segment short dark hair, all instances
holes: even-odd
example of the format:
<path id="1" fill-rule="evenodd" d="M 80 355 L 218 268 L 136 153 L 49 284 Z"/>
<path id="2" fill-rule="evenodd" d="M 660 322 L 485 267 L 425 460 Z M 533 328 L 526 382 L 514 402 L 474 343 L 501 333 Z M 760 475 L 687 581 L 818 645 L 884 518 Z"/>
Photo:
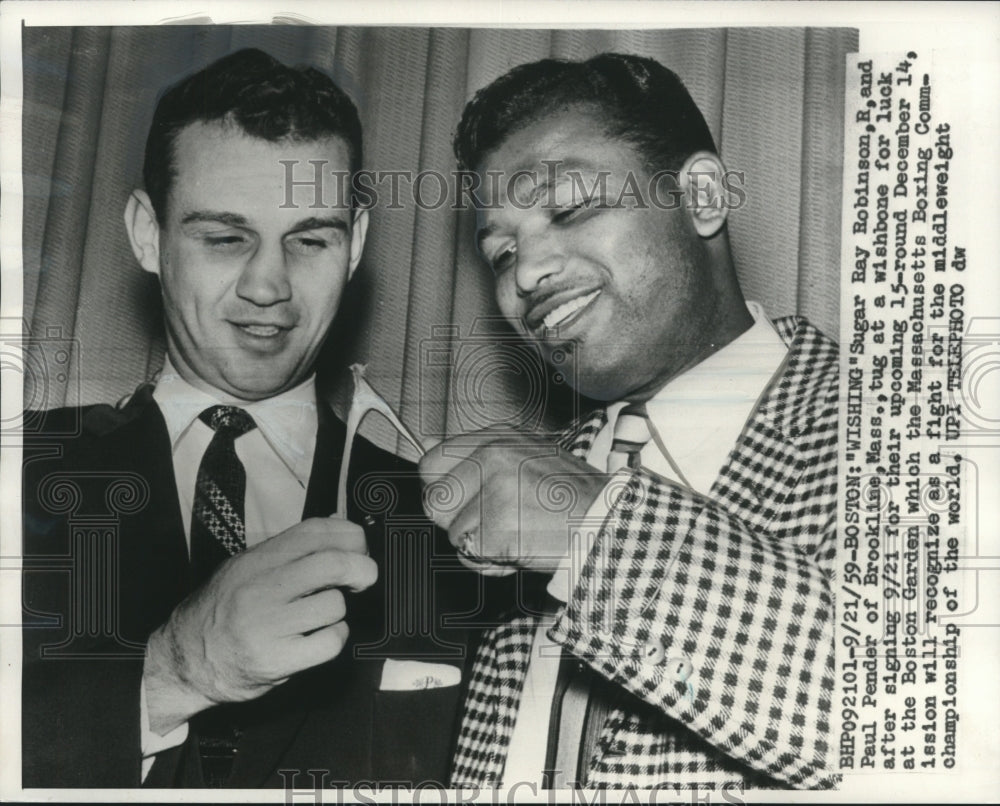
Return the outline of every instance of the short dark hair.
<path id="1" fill-rule="evenodd" d="M 701 112 L 677 75 L 654 59 L 619 53 L 603 53 L 584 61 L 546 59 L 518 66 L 480 90 L 466 106 L 454 138 L 454 149 L 461 168 L 474 171 L 487 155 L 514 133 L 552 113 L 575 106 L 593 107 L 599 115 L 608 136 L 620 138 L 636 147 L 650 172 L 679 169 L 687 157 L 700 150 L 716 152 L 714 140 Z"/>
<path id="2" fill-rule="evenodd" d="M 352 101 L 327 75 L 310 66 L 288 67 L 259 49 L 244 49 L 223 57 L 167 89 L 158 101 L 147 138 L 143 168 L 143 181 L 159 222 L 165 224 L 169 191 L 176 176 L 174 142 L 184 127 L 197 122 L 225 122 L 235 124 L 250 136 L 273 142 L 288 140 L 303 142 L 338 136 L 347 144 L 352 175 L 360 169 L 362 158 L 361 126 L 357 109 Z"/>

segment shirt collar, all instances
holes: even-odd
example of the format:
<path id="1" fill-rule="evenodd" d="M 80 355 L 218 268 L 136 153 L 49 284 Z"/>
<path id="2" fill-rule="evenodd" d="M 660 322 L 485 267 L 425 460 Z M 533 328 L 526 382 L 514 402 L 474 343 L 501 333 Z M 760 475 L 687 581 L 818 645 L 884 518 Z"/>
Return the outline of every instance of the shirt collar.
<path id="1" fill-rule="evenodd" d="M 257 401 L 242 401 L 216 390 L 211 393 L 193 386 L 180 376 L 167 356 L 163 368 L 156 382 L 153 397 L 163 414 L 172 448 L 176 450 L 178 443 L 196 422 L 199 414 L 210 406 L 221 404 L 238 406 L 248 412 L 253 418 L 265 440 L 301 483 L 308 484 L 318 425 L 315 379 L 314 374 L 295 387 L 273 397 Z"/>
<path id="2" fill-rule="evenodd" d="M 786 346 L 758 303 L 749 301 L 745 304 L 754 321 L 751 327 L 731 342 L 667 384 L 647 402 L 646 409 L 651 423 L 676 464 L 694 489 L 704 493 L 708 492 L 762 395 L 781 365 L 787 353 Z M 652 443 L 643 450 L 642 460 L 654 470 L 666 460 Z M 626 403 L 620 402 L 608 407 L 609 424 L 612 429 L 618 413 Z"/>

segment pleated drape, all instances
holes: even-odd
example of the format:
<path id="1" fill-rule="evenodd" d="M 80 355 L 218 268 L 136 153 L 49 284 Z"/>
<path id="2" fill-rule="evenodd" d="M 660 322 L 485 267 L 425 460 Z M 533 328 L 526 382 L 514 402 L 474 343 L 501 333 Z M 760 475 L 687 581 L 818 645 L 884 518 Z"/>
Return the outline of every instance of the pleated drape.
<path id="1" fill-rule="evenodd" d="M 30 347 L 34 364 L 50 368 L 26 376 L 25 400 L 50 406 L 117 400 L 157 370 L 164 354 L 156 279 L 140 271 L 127 245 L 121 214 L 128 194 L 139 183 L 145 135 L 159 89 L 234 49 L 257 46 L 288 63 L 312 63 L 327 71 L 359 104 L 365 129 L 365 167 L 380 170 L 453 172 L 450 139 L 463 105 L 476 90 L 518 63 L 550 56 L 580 59 L 609 49 L 652 56 L 678 72 L 703 110 L 729 169 L 745 172 L 746 205 L 729 216 L 737 269 L 747 297 L 761 301 L 772 316 L 801 312 L 834 337 L 838 332 L 838 306 L 844 55 L 857 47 L 857 31 L 847 29 L 577 30 L 268 26 L 171 26 L 103 28 L 24 28 L 24 316 L 36 344 Z M 472 245 L 472 211 L 415 205 L 407 190 L 394 210 L 382 198 L 374 211 L 362 269 L 352 283 L 322 359 L 331 382 L 328 392 L 338 406 L 345 400 L 345 367 L 366 360 L 373 384 L 427 440 L 498 420 L 524 425 L 553 424 L 581 405 L 497 320 L 488 272 L 478 264 Z M 408 450 L 385 424 L 371 417 L 364 431 L 376 442 L 406 455 Z M 53 349 L 69 352 L 68 372 L 51 370 Z M 423 186 L 431 200 L 440 192 L 431 180 Z"/>

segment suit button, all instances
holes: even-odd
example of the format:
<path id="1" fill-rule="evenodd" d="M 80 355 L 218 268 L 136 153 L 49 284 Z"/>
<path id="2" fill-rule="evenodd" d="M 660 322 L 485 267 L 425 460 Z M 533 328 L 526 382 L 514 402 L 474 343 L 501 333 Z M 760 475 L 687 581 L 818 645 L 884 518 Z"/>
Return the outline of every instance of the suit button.
<path id="1" fill-rule="evenodd" d="M 677 682 L 687 682 L 693 671 L 693 665 L 687 658 L 670 658 L 666 663 L 668 673 L 672 675 Z"/>
<path id="2" fill-rule="evenodd" d="M 664 647 L 658 642 L 649 642 L 642 647 L 641 653 L 644 660 L 649 663 L 656 665 L 662 664 L 666 657 L 666 653 Z"/>

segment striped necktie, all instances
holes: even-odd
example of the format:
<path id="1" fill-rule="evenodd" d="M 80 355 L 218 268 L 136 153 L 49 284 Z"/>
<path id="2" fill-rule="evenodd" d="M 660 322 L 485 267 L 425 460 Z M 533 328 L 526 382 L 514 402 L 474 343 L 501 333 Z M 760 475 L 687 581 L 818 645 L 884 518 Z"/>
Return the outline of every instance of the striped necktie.
<path id="1" fill-rule="evenodd" d="M 594 673 L 581 661 L 564 651 L 559 669 L 550 717 L 549 743 L 544 773 L 545 788 L 561 788 L 573 783 L 585 785 L 589 757 L 597 741 L 614 694 L 613 688 Z M 652 436 L 644 404 L 630 404 L 620 411 L 614 427 L 612 445 L 607 458 L 607 473 L 614 473 L 623 468 L 639 468 L 641 451 Z"/>
<path id="2" fill-rule="evenodd" d="M 625 467 L 636 469 L 641 465 L 640 452 L 652 437 L 647 413 L 644 404 L 630 404 L 620 411 L 614 427 L 612 446 L 607 458 L 607 473 L 613 473 Z"/>

